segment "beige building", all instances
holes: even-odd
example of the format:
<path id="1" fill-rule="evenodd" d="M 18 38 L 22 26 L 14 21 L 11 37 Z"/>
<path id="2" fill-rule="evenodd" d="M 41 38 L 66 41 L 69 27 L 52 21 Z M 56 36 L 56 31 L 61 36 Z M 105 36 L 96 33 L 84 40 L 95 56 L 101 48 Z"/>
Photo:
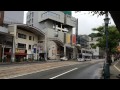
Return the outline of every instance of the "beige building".
<path id="1" fill-rule="evenodd" d="M 42 31 L 30 26 L 23 24 L 12 24 L 14 25 L 9 25 L 8 30 L 9 34 L 13 35 L 13 48 L 11 48 L 11 51 L 10 49 L 8 55 L 11 54 L 11 58 L 13 61 L 14 63 L 14 59 L 19 60 L 17 61 L 22 61 L 26 59 L 33 60 L 38 60 L 40 56 L 39 57 L 40 50 L 41 46 L 40 48 L 40 43 L 38 43 L 44 41 L 44 33 Z M 44 48 L 42 49 L 43 51 L 44 53 Z"/>

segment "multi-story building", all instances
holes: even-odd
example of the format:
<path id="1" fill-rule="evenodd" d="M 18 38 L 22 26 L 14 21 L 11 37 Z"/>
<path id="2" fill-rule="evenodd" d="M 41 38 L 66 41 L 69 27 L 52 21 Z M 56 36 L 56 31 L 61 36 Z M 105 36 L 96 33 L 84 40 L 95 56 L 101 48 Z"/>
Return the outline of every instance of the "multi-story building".
<path id="1" fill-rule="evenodd" d="M 9 48 L 6 52 L 5 50 L 5 55 L 6 55 L 8 60 L 12 59 L 13 63 L 15 59 L 19 61 L 23 61 L 25 59 L 38 60 L 40 57 L 39 52 L 44 52 L 44 48 L 40 48 L 38 44 L 39 41 L 43 41 L 45 39 L 44 36 L 45 36 L 44 32 L 43 32 L 39 30 L 34 27 L 29 26 L 24 24 L 12 24 L 8 26 L 8 33 L 13 36 L 13 41 L 12 48 Z"/>
<path id="2" fill-rule="evenodd" d="M 69 11 L 28 11 L 27 16 L 27 24 L 31 26 L 33 26 L 37 28 L 38 28 L 44 32 L 45 32 L 46 36 L 45 41 L 46 41 L 45 43 L 45 47 L 47 47 L 46 49 L 46 53 L 49 59 L 58 59 L 63 56 L 68 56 L 66 57 L 71 58 L 72 56 L 73 47 L 72 46 L 72 31 L 73 27 L 76 27 L 76 18 L 75 18 L 71 16 L 71 12 Z M 40 44 L 42 44 L 41 42 Z"/>
<path id="3" fill-rule="evenodd" d="M 81 48 L 85 48 L 88 49 L 89 47 L 89 36 L 87 35 L 78 35 L 78 44 L 82 45 L 81 46 Z"/>
<path id="4" fill-rule="evenodd" d="M 24 16 L 24 11 L 4 11 L 4 17 L 3 22 L 9 24 L 19 23 L 23 24 Z"/>
<path id="5" fill-rule="evenodd" d="M 103 58 L 105 54 L 103 50 L 99 49 L 101 48 L 97 46 L 98 47 L 92 47 L 98 43 L 98 41 L 97 40 L 101 37 L 93 37 L 95 38 L 89 37 L 89 47 L 93 53 L 93 59 L 96 59 Z"/>
<path id="6" fill-rule="evenodd" d="M 31 26 L 30 26 L 23 24 L 23 21 L 24 11 L 0 11 L 0 38 L 3 38 L 1 39 L 0 40 L 0 59 L 2 59 L 2 61 L 6 61 L 4 60 L 5 58 L 7 62 L 8 60 L 8 62 L 12 60 L 14 63 L 15 59 L 19 61 L 26 59 L 37 60 L 42 57 L 43 59 L 44 57 L 44 55 L 42 53 L 45 53 L 44 46 L 45 48 L 45 33 L 39 29 L 35 27 Z M 37 44 L 40 43 L 41 43 L 42 41 L 42 44 Z M 39 55 L 40 52 L 41 54 Z"/>

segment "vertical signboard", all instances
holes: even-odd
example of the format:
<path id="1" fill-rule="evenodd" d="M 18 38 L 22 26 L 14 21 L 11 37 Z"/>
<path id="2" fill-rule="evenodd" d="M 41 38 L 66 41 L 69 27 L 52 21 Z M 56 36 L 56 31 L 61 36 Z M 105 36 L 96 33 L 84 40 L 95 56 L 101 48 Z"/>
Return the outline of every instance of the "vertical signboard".
<path id="1" fill-rule="evenodd" d="M 72 37 L 72 44 L 75 45 L 76 43 L 76 35 L 73 34 Z"/>
<path id="2" fill-rule="evenodd" d="M 71 39 L 70 38 L 70 34 L 66 33 L 66 43 L 69 44 L 70 44 Z"/>

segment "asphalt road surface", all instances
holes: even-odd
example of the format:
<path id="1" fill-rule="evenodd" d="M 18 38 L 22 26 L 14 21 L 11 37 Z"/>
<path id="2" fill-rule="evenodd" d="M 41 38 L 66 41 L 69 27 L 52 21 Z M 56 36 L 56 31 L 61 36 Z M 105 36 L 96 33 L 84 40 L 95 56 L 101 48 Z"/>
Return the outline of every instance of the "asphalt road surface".
<path id="1" fill-rule="evenodd" d="M 79 64 L 67 66 L 62 67 L 48 70 L 44 71 L 31 74 L 26 75 L 13 78 L 10 79 L 100 79 L 101 74 L 100 73 L 100 69 L 102 68 L 102 64 L 100 64 L 104 61 L 97 61 L 99 62 L 91 63 L 84 63 L 83 61 L 83 64 Z"/>

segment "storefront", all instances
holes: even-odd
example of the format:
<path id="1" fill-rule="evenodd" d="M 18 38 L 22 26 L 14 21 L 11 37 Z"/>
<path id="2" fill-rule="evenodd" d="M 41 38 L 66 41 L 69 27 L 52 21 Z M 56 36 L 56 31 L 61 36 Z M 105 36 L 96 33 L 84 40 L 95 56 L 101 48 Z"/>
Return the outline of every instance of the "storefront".
<path id="1" fill-rule="evenodd" d="M 12 48 L 12 36 L 10 34 L 1 32 L 0 35 L 0 62 L 3 62 L 1 61 L 5 62 L 9 62 L 11 60 L 6 60 L 7 55 L 5 53 L 10 51 L 8 50 Z"/>

